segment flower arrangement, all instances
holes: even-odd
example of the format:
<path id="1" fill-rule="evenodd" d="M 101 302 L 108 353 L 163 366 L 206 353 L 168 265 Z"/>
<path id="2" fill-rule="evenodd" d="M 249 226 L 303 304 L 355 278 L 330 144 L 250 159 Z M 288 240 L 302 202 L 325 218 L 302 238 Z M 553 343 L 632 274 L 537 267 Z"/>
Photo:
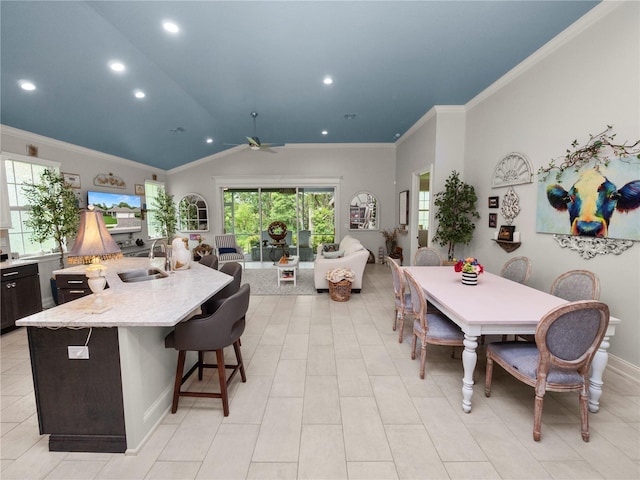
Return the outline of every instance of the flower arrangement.
<path id="1" fill-rule="evenodd" d="M 479 263 L 477 259 L 472 257 L 468 257 L 463 260 L 459 260 L 454 266 L 454 270 L 457 272 L 472 273 L 480 274 L 484 272 L 484 267 Z"/>
<path id="2" fill-rule="evenodd" d="M 346 280 L 352 283 L 355 278 L 355 273 L 353 270 L 346 268 L 338 268 L 336 269 L 330 270 L 326 272 L 325 276 L 328 281 L 333 283 L 337 283 Z"/>

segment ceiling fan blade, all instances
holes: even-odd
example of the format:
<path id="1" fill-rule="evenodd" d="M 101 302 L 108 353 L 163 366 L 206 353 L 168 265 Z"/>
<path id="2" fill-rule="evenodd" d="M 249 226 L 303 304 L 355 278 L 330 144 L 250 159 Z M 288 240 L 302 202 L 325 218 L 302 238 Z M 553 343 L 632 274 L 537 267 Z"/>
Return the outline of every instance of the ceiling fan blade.
<path id="1" fill-rule="evenodd" d="M 261 144 L 261 147 L 271 148 L 272 147 L 283 147 L 286 145 L 282 143 L 283 144 Z"/>

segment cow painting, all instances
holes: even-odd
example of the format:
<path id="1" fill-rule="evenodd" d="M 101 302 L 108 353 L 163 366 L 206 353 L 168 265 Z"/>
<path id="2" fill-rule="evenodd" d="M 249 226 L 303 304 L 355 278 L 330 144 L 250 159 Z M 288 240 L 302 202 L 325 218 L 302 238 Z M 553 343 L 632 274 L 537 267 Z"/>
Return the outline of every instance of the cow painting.
<path id="1" fill-rule="evenodd" d="M 546 196 L 550 205 L 559 212 L 569 211 L 570 234 L 594 237 L 608 237 L 611 219 L 614 212 L 628 213 L 640 207 L 640 180 L 633 180 L 618 189 L 597 167 L 583 172 L 568 191 L 558 184 L 546 186 Z"/>

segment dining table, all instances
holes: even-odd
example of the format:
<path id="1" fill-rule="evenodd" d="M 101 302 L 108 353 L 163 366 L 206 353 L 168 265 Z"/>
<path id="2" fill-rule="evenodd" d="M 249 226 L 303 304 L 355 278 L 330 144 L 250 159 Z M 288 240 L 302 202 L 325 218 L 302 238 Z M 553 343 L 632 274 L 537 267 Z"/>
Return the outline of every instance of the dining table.
<path id="1" fill-rule="evenodd" d="M 411 274 L 422 288 L 428 301 L 460 327 L 464 335 L 462 361 L 464 373 L 462 383 L 462 407 L 464 412 L 470 413 L 474 381 L 474 371 L 476 367 L 478 342 L 482 335 L 519 335 L 534 334 L 539 321 L 551 310 L 569 301 L 545 292 L 485 271 L 478 275 L 478 285 L 466 285 L 461 282 L 461 274 L 451 266 L 408 266 L 403 268 Z M 616 327 L 622 322 L 614 317 L 610 317 L 609 324 L 603 340 L 592 362 L 589 386 L 589 410 L 594 413 L 598 411 L 603 384 L 603 373 L 608 361 L 608 349 L 610 345 L 610 337 L 614 336 Z"/>

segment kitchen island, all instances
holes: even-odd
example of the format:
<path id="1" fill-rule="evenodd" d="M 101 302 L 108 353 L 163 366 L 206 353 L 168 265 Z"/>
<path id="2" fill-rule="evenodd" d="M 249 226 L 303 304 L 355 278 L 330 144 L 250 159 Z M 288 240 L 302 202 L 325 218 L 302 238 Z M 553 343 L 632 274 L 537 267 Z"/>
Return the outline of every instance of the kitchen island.
<path id="1" fill-rule="evenodd" d="M 177 357 L 177 351 L 164 348 L 164 338 L 176 324 L 199 312 L 200 305 L 230 282 L 233 277 L 196 263 L 187 270 L 176 271 L 163 278 L 146 281 L 124 283 L 118 273 L 149 267 L 149 258 L 124 258 L 105 262 L 108 287 L 102 294 L 104 301 L 111 309 L 99 314 L 89 313 L 93 294 L 21 319 L 15 325 L 27 327 L 40 434 L 50 434 L 49 449 L 55 451 L 120 452 L 136 453 L 167 412 L 171 404 Z M 76 267 L 55 271 L 54 275 L 84 273 L 86 266 Z M 85 347 L 89 347 L 87 360 L 75 348 L 70 354 L 68 346 Z M 188 357 L 186 369 L 197 361 L 195 355 Z"/>

